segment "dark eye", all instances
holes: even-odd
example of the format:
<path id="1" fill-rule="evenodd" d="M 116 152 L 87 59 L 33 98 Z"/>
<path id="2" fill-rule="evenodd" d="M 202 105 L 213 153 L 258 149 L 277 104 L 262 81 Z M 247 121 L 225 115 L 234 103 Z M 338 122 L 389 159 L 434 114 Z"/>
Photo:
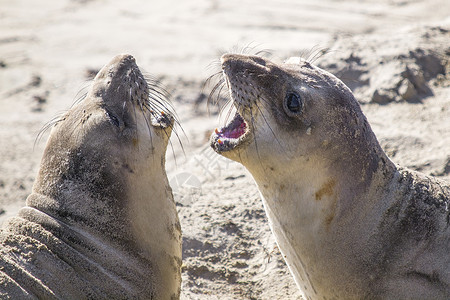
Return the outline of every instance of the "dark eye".
<path id="1" fill-rule="evenodd" d="M 302 110 L 303 104 L 301 97 L 298 94 L 294 93 L 288 93 L 286 97 L 286 105 L 289 111 L 293 113 L 298 113 Z"/>
<path id="2" fill-rule="evenodd" d="M 110 120 L 112 124 L 113 124 L 117 127 L 120 127 L 120 122 L 118 118 L 112 114 L 108 112 L 106 113 Z"/>

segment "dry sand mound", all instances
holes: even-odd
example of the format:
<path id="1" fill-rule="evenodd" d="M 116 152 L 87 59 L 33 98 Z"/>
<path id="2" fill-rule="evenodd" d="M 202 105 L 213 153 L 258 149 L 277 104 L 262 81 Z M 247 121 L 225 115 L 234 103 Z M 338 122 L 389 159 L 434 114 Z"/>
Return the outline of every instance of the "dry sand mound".
<path id="1" fill-rule="evenodd" d="M 386 104 L 392 102 L 406 101 L 411 103 L 420 102 L 429 97 L 434 95 L 433 89 L 440 87 L 448 87 L 450 83 L 450 64 L 449 60 L 450 52 L 450 31 L 442 25 L 423 28 L 408 28 L 397 31 L 387 39 L 383 34 L 358 36 L 350 38 L 340 38 L 332 46 L 329 53 L 320 58 L 318 62 L 319 66 L 331 72 L 340 78 L 351 88 L 358 100 L 362 103 L 370 103 Z"/>

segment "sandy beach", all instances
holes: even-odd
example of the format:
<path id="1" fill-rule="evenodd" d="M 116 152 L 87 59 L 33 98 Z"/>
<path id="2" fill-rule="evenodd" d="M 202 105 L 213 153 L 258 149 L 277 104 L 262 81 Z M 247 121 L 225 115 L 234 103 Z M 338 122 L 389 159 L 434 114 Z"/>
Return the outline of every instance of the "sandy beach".
<path id="1" fill-rule="evenodd" d="M 66 110 L 85 92 L 93 75 L 117 53 L 131 53 L 145 72 L 160 81 L 169 91 L 182 128 L 177 128 L 181 144 L 175 135 L 168 150 L 166 168 L 178 208 L 183 234 L 183 270 L 182 299 L 301 299 L 300 295 L 271 234 L 257 188 L 250 174 L 240 165 L 219 156 L 210 149 L 208 139 L 212 131 L 226 121 L 226 114 L 219 115 L 217 106 L 207 107 L 207 98 L 215 82 L 204 85 L 207 78 L 220 70 L 219 57 L 227 52 L 265 53 L 278 63 L 292 56 L 302 56 L 341 78 L 353 91 L 386 153 L 395 163 L 450 181 L 450 2 L 445 0 L 319 1 L 236 1 L 198 0 L 180 1 L 44 0 L 38 1 L 16 0 L 0 0 L 0 223 L 18 211 L 31 191 L 49 131 L 40 131 L 46 124 Z"/>

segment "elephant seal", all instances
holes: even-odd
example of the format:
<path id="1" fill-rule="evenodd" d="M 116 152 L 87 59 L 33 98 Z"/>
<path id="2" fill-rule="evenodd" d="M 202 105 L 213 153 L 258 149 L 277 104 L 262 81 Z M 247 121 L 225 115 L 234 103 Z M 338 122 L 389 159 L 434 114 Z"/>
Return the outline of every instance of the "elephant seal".
<path id="1" fill-rule="evenodd" d="M 259 188 L 272 231 L 296 283 L 307 299 L 450 299 L 450 184 L 395 165 L 384 153 L 352 93 L 341 81 L 331 74 L 301 59 L 291 59 L 282 64 L 276 64 L 262 57 L 233 54 L 224 54 L 221 59 L 224 79 L 237 112 L 233 120 L 225 127 L 215 130 L 210 141 L 212 147 L 217 153 L 243 164 L 251 173 Z"/>
<path id="2" fill-rule="evenodd" d="M 146 81 L 132 56 L 124 54 L 115 57 L 98 72 L 86 97 L 70 109 L 53 127 L 44 152 L 39 172 L 25 206 L 3 226 L 0 236 L 0 298 L 31 299 L 178 299 L 180 294 L 181 274 L 181 230 L 175 205 L 165 172 L 165 154 L 170 134 L 176 121 L 168 109 L 161 88 Z"/>

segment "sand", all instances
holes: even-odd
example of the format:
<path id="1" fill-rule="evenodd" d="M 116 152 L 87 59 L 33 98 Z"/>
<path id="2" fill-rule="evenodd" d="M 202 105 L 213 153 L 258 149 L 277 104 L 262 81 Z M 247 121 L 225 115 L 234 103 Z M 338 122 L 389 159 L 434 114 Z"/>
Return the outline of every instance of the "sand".
<path id="1" fill-rule="evenodd" d="M 393 161 L 407 167 L 450 181 L 450 17 L 450 3 L 444 0 L 426 1 L 338 1 L 326 0 L 318 2 L 289 0 L 283 1 L 173 1 L 44 0 L 38 1 L 14 0 L 0 0 L 0 223 L 23 206 L 37 172 L 48 132 L 36 140 L 42 127 L 69 107 L 85 91 L 93 74 L 114 55 L 126 52 L 134 55 L 142 69 L 161 81 L 170 91 L 185 134 L 178 128 L 184 154 L 175 135 L 167 154 L 167 171 L 176 199 L 183 231 L 183 274 L 182 299 L 299 299 L 299 294 L 270 232 L 257 189 L 249 173 L 241 166 L 215 154 L 208 146 L 208 137 L 212 130 L 225 122 L 226 113 L 219 117 L 216 107 L 211 107 L 208 115 L 206 99 L 213 85 L 203 86 L 206 78 L 220 70 L 217 63 L 220 55 L 228 51 L 243 51 L 254 53 L 260 50 L 268 50 L 273 61 L 281 61 L 291 56 L 301 55 L 339 76 L 352 88 L 381 144 Z"/>

